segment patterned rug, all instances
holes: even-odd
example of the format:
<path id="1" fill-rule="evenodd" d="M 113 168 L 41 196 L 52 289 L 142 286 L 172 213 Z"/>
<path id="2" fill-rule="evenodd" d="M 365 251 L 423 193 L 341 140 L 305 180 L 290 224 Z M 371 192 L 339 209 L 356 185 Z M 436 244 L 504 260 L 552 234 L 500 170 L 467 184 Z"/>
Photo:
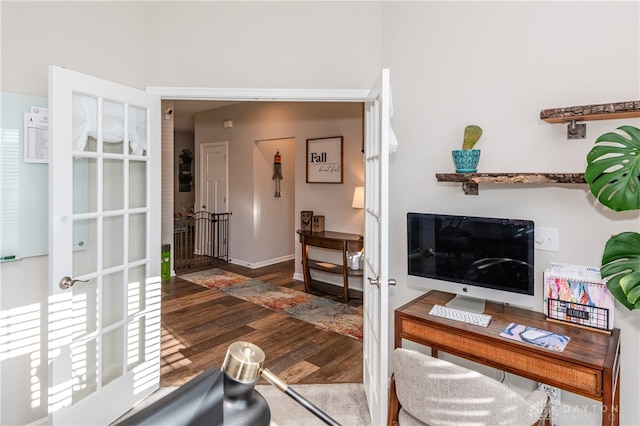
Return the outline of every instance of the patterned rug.
<path id="1" fill-rule="evenodd" d="M 222 291 L 229 295 L 267 308 L 346 336 L 359 340 L 363 339 L 362 324 L 362 307 L 354 307 L 349 305 L 262 281 L 256 280 L 224 270 L 215 268 L 179 276 L 180 278 L 205 287 Z"/>

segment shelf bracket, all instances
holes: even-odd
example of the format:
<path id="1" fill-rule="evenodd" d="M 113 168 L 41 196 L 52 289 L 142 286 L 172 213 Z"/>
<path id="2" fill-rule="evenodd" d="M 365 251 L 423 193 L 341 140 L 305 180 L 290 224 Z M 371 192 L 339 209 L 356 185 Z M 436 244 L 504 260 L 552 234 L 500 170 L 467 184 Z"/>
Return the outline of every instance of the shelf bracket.
<path id="1" fill-rule="evenodd" d="M 463 184 L 462 182 L 462 189 L 465 195 L 478 195 L 478 187 L 479 187 L 477 183 L 468 182 L 464 182 Z"/>
<path id="2" fill-rule="evenodd" d="M 577 120 L 571 120 L 567 126 L 567 139 L 571 140 L 574 139 L 586 139 L 586 123 L 577 123 Z"/>

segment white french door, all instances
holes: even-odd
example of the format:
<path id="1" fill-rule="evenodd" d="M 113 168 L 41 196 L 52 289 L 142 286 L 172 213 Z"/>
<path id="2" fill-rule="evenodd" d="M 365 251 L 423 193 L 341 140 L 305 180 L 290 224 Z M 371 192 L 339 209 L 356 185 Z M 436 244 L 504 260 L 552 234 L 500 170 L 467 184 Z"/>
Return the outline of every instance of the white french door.
<path id="1" fill-rule="evenodd" d="M 388 333 L 388 286 L 389 282 L 388 269 L 388 164 L 390 133 L 390 92 L 389 69 L 383 69 L 379 79 L 371 89 L 365 103 L 365 214 L 364 243 L 365 263 L 363 289 L 364 306 L 363 319 L 364 344 L 363 349 L 363 378 L 372 424 L 377 425 L 386 424 L 388 401 L 388 379 L 389 375 L 388 356 L 389 352 Z"/>
<path id="2" fill-rule="evenodd" d="M 108 424 L 159 387 L 160 322 L 160 104 L 159 96 L 54 66 L 49 71 L 50 153 L 50 224 L 49 271 L 50 287 L 48 324 L 50 385 L 49 390 L 49 423 L 54 424 Z"/>

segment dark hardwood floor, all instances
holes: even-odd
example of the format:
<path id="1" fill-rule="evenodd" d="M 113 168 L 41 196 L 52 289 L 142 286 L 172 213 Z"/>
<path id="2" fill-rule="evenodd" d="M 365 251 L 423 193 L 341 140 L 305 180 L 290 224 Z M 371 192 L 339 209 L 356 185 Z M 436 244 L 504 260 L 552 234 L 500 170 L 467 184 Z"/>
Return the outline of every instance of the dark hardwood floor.
<path id="1" fill-rule="evenodd" d="M 318 328 L 310 324 L 233 297 L 219 291 L 209 289 L 179 278 L 180 274 L 193 272 L 199 269 L 194 268 L 178 272 L 178 276 L 162 284 L 161 386 L 179 386 L 210 366 L 221 367 L 228 345 L 239 340 L 254 343 L 264 351 L 266 356 L 265 366 L 288 384 L 303 383 L 362 383 L 362 342 L 357 340 Z M 251 269 L 232 264 L 224 264 L 214 266 L 236 273 L 298 290 L 304 292 L 304 283 L 293 279 L 294 260 L 257 269 Z M 313 292 L 317 295 L 336 300 L 341 300 L 338 294 Z M 351 305 L 362 305 L 362 298 L 350 300 Z M 267 384 L 263 378 L 260 383 Z"/>

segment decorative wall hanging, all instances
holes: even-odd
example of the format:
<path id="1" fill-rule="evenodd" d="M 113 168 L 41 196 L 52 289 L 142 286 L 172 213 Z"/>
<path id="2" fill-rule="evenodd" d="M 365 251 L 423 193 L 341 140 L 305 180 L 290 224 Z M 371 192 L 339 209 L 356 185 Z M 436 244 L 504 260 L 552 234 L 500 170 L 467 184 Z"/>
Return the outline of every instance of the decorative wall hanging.
<path id="1" fill-rule="evenodd" d="M 306 183 L 343 183 L 343 170 L 342 166 L 343 160 L 343 140 L 342 135 L 338 137 L 307 139 Z"/>
<path id="2" fill-rule="evenodd" d="M 282 171 L 281 156 L 278 150 L 274 157 L 274 170 L 272 178 L 275 182 L 275 198 L 282 198 L 281 193 L 280 182 L 283 178 Z"/>
<path id="3" fill-rule="evenodd" d="M 179 192 L 190 192 L 191 190 L 192 175 L 191 170 L 191 164 L 193 159 L 193 155 L 190 149 L 183 149 L 180 154 L 179 159 L 179 174 L 178 178 L 179 184 Z"/>

